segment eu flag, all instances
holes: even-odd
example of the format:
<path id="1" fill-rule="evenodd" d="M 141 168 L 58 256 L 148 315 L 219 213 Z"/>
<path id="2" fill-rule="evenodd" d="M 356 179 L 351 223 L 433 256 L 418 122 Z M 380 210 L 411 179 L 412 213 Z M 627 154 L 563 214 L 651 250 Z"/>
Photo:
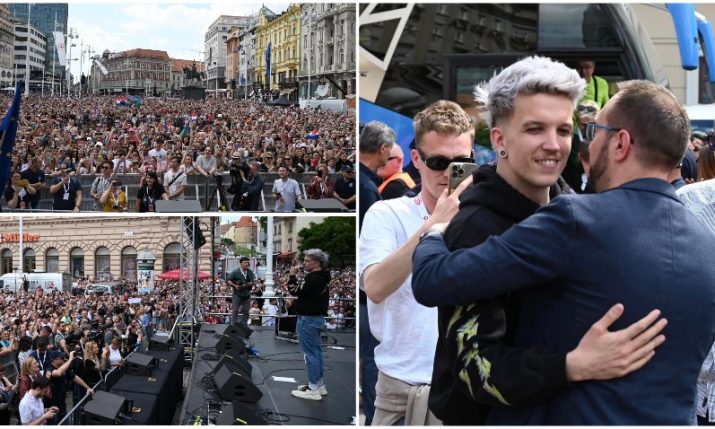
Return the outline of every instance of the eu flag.
<path id="1" fill-rule="evenodd" d="M 0 184 L 3 184 L 0 188 L 4 190 L 11 173 L 11 159 L 15 143 L 20 111 L 20 106 L 21 98 L 24 88 L 24 81 L 19 81 L 16 83 L 15 94 L 12 103 L 9 108 L 0 125 Z"/>
<path id="2" fill-rule="evenodd" d="M 269 89 L 270 89 L 271 64 L 271 59 L 272 41 L 271 43 L 270 40 L 265 53 L 266 67 L 267 65 L 266 74 L 266 82 Z"/>

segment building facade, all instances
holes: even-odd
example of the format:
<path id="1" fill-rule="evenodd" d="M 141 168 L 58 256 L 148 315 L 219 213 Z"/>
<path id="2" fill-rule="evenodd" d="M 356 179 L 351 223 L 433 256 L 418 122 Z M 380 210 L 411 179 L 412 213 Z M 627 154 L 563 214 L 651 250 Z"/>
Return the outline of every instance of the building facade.
<path id="1" fill-rule="evenodd" d="M 229 31 L 229 33 L 225 42 L 227 50 L 226 67 L 225 78 L 224 83 L 226 87 L 231 90 L 226 93 L 233 98 L 236 94 L 236 88 L 238 84 L 238 79 L 240 55 L 239 49 L 240 43 L 239 35 L 242 30 L 240 27 L 232 27 Z"/>
<path id="2" fill-rule="evenodd" d="M 324 217 L 275 217 L 274 222 L 273 241 L 274 253 L 279 253 L 283 255 L 287 255 L 298 252 L 298 249 L 302 241 L 298 234 L 301 230 L 309 227 L 311 222 L 318 224 L 323 223 Z"/>
<path id="3" fill-rule="evenodd" d="M 104 52 L 101 60 L 108 72 L 105 76 L 94 63 L 90 72 L 94 74 L 90 80 L 98 82 L 99 92 L 103 94 L 128 94 L 142 96 L 152 95 L 157 96 L 162 96 L 170 91 L 170 85 L 172 69 L 172 62 L 166 51 L 146 49 L 132 49 L 132 50 L 116 53 Z"/>
<path id="4" fill-rule="evenodd" d="M 68 27 L 68 3 L 33 3 L 31 7 L 30 16 L 31 24 L 37 28 L 46 35 L 47 41 L 47 48 L 44 62 L 48 79 L 52 72 L 54 64 L 54 71 L 55 75 L 58 79 L 65 76 L 65 68 L 60 65 L 58 56 L 55 48 L 55 43 L 53 31 L 61 32 L 66 36 Z M 9 3 L 8 6 L 12 17 L 22 22 L 27 23 L 28 11 L 28 3 Z"/>
<path id="5" fill-rule="evenodd" d="M 256 82 L 255 64 L 257 56 L 255 46 L 256 31 L 258 27 L 259 19 L 261 15 L 265 16 L 268 21 L 274 19 L 277 15 L 267 7 L 263 6 L 258 12 L 248 17 L 248 22 L 246 28 L 239 33 L 239 78 L 237 82 L 237 93 L 239 97 L 252 96 Z"/>
<path id="6" fill-rule="evenodd" d="M 239 221 L 228 224 L 221 225 L 222 238 L 229 239 L 234 242 L 234 247 L 254 248 L 257 244 L 258 223 L 252 221 L 250 217 L 242 217 Z"/>
<path id="7" fill-rule="evenodd" d="M 47 37 L 37 28 L 33 24 L 28 28 L 27 22 L 21 22 L 13 21 L 15 37 L 13 65 L 17 79 L 27 79 L 29 75 L 29 84 L 30 90 L 39 90 L 43 83 L 45 68 L 45 59 L 47 47 Z M 29 64 L 29 74 L 25 70 Z"/>
<path id="8" fill-rule="evenodd" d="M 14 85 L 14 43 L 15 39 L 14 26 L 10 20 L 10 11 L 6 4 L 0 4 L 0 84 L 2 88 Z"/>
<path id="9" fill-rule="evenodd" d="M 355 55 L 356 12 L 354 3 L 307 3 L 302 5 L 302 20 L 301 39 L 302 53 L 299 79 L 301 88 L 301 97 L 320 98 L 332 97 L 339 98 L 344 98 L 348 95 L 356 93 L 356 64 Z"/>
<path id="10" fill-rule="evenodd" d="M 243 28 L 247 27 L 248 17 L 242 16 L 237 16 L 221 15 L 210 25 L 208 30 L 205 34 L 204 47 L 204 62 L 206 71 L 207 85 L 207 93 L 217 93 L 219 90 L 226 89 L 226 65 L 227 53 L 226 40 L 228 39 L 229 31 L 234 27 Z"/>
<path id="11" fill-rule="evenodd" d="M 51 272 L 67 272 L 79 277 L 88 276 L 92 279 L 119 279 L 136 280 L 137 266 L 136 262 L 138 253 L 148 249 L 156 258 L 154 267 L 157 274 L 179 268 L 181 217 L 139 217 L 130 219 L 115 217 L 71 218 L 31 218 L 25 217 L 23 223 L 23 235 L 24 273 L 33 270 Z M 0 274 L 20 271 L 19 225 L 17 220 L 2 220 L 0 224 Z M 210 271 L 211 246 L 207 244 L 199 250 L 199 270 Z M 205 233 L 206 239 L 210 242 L 210 233 Z"/>
<path id="12" fill-rule="evenodd" d="M 255 69 L 257 85 L 261 86 L 264 93 L 268 91 L 276 91 L 286 94 L 295 94 L 290 98 L 297 99 L 298 72 L 300 65 L 300 33 L 301 5 L 291 4 L 286 11 L 271 20 L 265 15 L 259 15 L 259 24 L 256 31 L 256 65 Z M 270 43 L 270 76 L 267 76 L 267 52 Z"/>

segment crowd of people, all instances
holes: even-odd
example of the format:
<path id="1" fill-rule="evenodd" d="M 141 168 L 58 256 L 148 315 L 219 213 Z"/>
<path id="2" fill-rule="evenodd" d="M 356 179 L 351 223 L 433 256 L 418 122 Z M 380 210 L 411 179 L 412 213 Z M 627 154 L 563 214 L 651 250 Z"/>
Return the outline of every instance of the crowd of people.
<path id="1" fill-rule="evenodd" d="M 355 115 L 292 107 L 274 107 L 252 101 L 215 99 L 205 102 L 148 98 L 139 105 L 118 105 L 112 96 L 72 98 L 30 96 L 22 100 L 20 120 L 12 160 L 12 171 L 21 174 L 9 182 L 4 193 L 6 203 L 10 209 L 37 209 L 43 190 L 48 188 L 55 202 L 53 210 L 80 210 L 82 194 L 79 176 L 96 177 L 89 193 L 98 211 L 152 211 L 154 201 L 161 199 L 183 199 L 188 175 L 198 175 L 210 180 L 214 174 L 235 173 L 227 191 L 236 196 L 232 209 L 250 210 L 257 205 L 255 179 L 265 172 L 279 173 L 283 166 L 287 175 L 316 172 L 309 193 L 311 198 L 337 197 L 349 206 L 351 196 L 343 183 L 335 183 L 328 175 L 355 170 Z M 141 175 L 139 195 L 126 195 L 120 179 L 127 174 Z M 128 207 L 129 197 L 138 197 L 136 207 Z M 10 104 L 6 95 L 0 102 Z"/>
<path id="2" fill-rule="evenodd" d="M 8 365 L 0 364 L 0 424 L 8 423 L 12 412 L 18 411 L 22 400 L 37 384 L 38 388 L 32 401 L 41 400 L 45 390 L 44 406 L 49 410 L 41 413 L 19 414 L 23 424 L 41 418 L 43 422 L 58 423 L 67 411 L 64 401 L 57 401 L 58 395 L 65 399 L 69 391 L 76 402 L 101 379 L 102 375 L 114 367 L 123 365 L 124 359 L 132 350 L 146 350 L 149 339 L 156 331 L 171 331 L 180 309 L 179 282 L 167 280 L 156 280 L 152 292 L 141 295 L 135 282 L 122 282 L 113 293 L 100 295 L 87 291 L 94 282 L 87 278 L 75 280 L 71 291 L 44 293 L 39 289 L 30 292 L 19 289 L 17 293 L 8 291 L 0 292 L 0 357 L 3 363 L 13 361 L 18 371 L 17 378 L 4 378 Z M 252 307 L 258 307 L 260 312 L 251 311 L 252 321 L 257 317 L 260 325 L 272 324 L 276 316 L 288 314 L 293 297 L 288 290 L 289 266 L 280 266 L 274 273 L 276 298 L 261 299 L 265 284 L 258 279 L 252 291 Z M 200 309 L 206 323 L 230 323 L 231 303 L 230 289 L 225 281 L 204 280 L 199 283 Z M 330 296 L 335 320 L 340 319 L 342 327 L 354 322 L 355 310 L 354 302 L 338 299 L 354 297 L 355 286 L 354 267 L 331 271 Z M 61 390 L 60 378 L 70 389 Z M 44 386 L 44 381 L 36 382 L 39 378 L 47 378 L 49 384 Z M 50 413 L 49 408 L 54 406 L 58 407 Z"/>

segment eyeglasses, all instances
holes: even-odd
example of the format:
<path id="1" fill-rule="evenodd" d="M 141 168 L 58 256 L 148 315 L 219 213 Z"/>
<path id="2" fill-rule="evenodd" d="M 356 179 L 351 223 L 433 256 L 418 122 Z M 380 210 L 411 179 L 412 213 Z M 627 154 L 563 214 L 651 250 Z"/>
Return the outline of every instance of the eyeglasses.
<path id="1" fill-rule="evenodd" d="M 598 113 L 598 108 L 594 106 L 580 105 L 578 105 L 576 109 L 578 113 L 589 114 L 594 114 Z"/>
<path id="2" fill-rule="evenodd" d="M 450 163 L 455 162 L 468 162 L 470 163 L 474 161 L 471 156 L 465 157 L 459 157 L 451 159 L 439 155 L 427 157 L 421 149 L 417 148 L 417 150 L 424 164 L 430 169 L 434 171 L 443 171 L 447 169 Z"/>
<path id="3" fill-rule="evenodd" d="M 594 122 L 586 123 L 585 138 L 587 142 L 591 142 L 595 138 L 595 134 L 598 129 L 603 129 L 607 131 L 620 131 L 624 129 L 620 128 L 616 128 L 606 125 L 598 124 Z"/>

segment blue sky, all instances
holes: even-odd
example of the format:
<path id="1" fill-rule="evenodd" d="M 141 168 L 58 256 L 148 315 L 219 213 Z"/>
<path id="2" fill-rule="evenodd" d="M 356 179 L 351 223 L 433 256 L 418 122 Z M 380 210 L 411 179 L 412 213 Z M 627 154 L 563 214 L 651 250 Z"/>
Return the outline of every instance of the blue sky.
<path id="1" fill-rule="evenodd" d="M 74 29 L 80 37 L 75 41 L 77 46 L 72 49 L 72 57 L 77 59 L 81 41 L 85 48 L 89 45 L 92 50 L 100 53 L 107 49 L 114 52 L 137 48 L 164 50 L 173 58 L 202 60 L 202 56 L 204 35 L 211 23 L 220 15 L 247 16 L 259 9 L 263 3 L 218 1 L 202 3 L 156 2 L 138 3 L 85 3 L 69 2 L 68 26 Z M 289 3 L 265 2 L 266 6 L 278 15 L 286 10 Z M 80 67 L 79 61 L 73 61 L 72 72 L 77 75 Z M 90 70 L 86 54 L 82 66 L 85 74 Z"/>

